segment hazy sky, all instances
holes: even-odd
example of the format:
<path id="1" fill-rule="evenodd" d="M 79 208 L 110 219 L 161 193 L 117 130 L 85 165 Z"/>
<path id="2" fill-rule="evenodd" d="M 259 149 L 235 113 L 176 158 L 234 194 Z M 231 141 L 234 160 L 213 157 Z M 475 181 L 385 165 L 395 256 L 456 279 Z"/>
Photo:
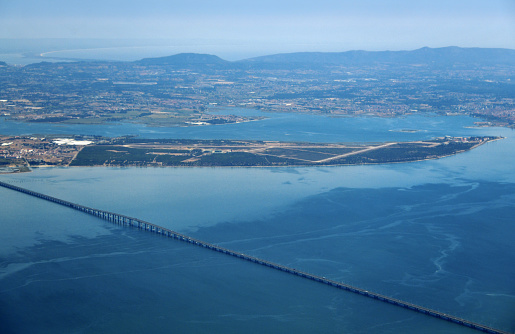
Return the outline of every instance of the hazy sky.
<path id="1" fill-rule="evenodd" d="M 224 44 L 250 48 L 268 53 L 286 51 L 344 51 L 352 49 L 383 50 L 415 49 L 421 47 L 464 46 L 515 48 L 515 0 L 297 0 L 190 0 L 186 1 L 165 0 L 0 0 L 0 38 L 104 38 L 143 39 L 156 38 L 178 40 L 188 43 Z"/>

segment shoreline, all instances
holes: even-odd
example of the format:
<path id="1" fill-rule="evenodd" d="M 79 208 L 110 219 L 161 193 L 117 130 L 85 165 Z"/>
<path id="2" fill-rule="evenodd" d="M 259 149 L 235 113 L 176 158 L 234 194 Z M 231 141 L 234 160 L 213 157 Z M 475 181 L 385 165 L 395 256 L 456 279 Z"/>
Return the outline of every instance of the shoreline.
<path id="1" fill-rule="evenodd" d="M 120 142 L 114 142 L 108 145 L 89 146 L 82 149 L 75 159 L 71 162 L 70 166 L 157 167 L 298 167 L 341 166 L 396 163 L 403 163 L 438 159 L 464 152 L 475 148 L 487 142 L 503 138 L 501 137 L 487 136 L 485 137 L 443 137 L 430 140 L 419 141 L 378 143 L 369 145 L 354 145 L 347 143 L 326 143 L 274 142 L 236 141 L 224 140 L 220 142 L 204 140 L 190 140 L 183 142 L 174 139 L 170 142 L 150 143 L 146 141 Z"/>
<path id="2" fill-rule="evenodd" d="M 185 165 L 167 166 L 149 166 L 127 165 L 114 164 L 112 165 L 94 165 L 74 166 L 68 165 L 64 166 L 46 165 L 30 166 L 33 168 L 96 168 L 100 167 L 113 168 L 286 168 L 335 167 L 360 166 L 373 165 L 383 165 L 394 164 L 411 163 L 441 159 L 454 156 L 459 154 L 464 153 L 490 142 L 492 142 L 504 139 L 504 136 L 486 141 L 480 142 L 468 149 L 457 151 L 451 154 L 444 155 L 404 161 L 367 162 L 340 164 L 337 163 L 333 164 L 300 164 L 278 165 L 269 165 L 265 166 L 261 165 L 226 165 L 204 166 Z M 25 171 L 4 172 L 0 172 L 0 174 L 14 174 L 31 172 L 34 170 L 30 169 Z"/>
<path id="3" fill-rule="evenodd" d="M 232 141 L 228 140 L 221 143 L 209 141 L 195 140 L 191 142 L 167 142 L 159 144 L 149 144 L 145 142 L 113 143 L 106 145 L 94 145 L 81 147 L 69 162 L 64 164 L 55 164 L 13 165 L 0 168 L 0 174 L 13 174 L 30 172 L 35 168 L 67 167 L 170 168 L 218 168 L 236 167 L 241 168 L 280 168 L 333 167 L 396 164 L 442 159 L 472 150 L 486 143 L 504 139 L 504 137 L 447 137 L 426 141 L 377 143 L 370 145 L 354 145 L 350 143 L 323 143 L 274 142 Z M 81 155 L 86 150 L 85 154 Z"/>
<path id="4" fill-rule="evenodd" d="M 94 125 L 117 124 L 131 123 L 144 125 L 145 127 L 160 128 L 184 128 L 206 126 L 212 126 L 245 123 L 266 120 L 268 117 L 264 116 L 253 119 L 224 123 L 192 124 L 185 122 L 183 124 L 179 123 L 176 125 L 162 124 L 131 119 L 122 119 L 114 121 L 102 120 L 98 122 L 64 121 L 58 121 L 54 122 L 50 121 L 43 121 L 35 122 L 30 120 L 13 118 L 9 117 L 9 115 L 3 115 L 4 121 L 8 121 L 24 123 L 33 123 L 52 124 L 57 125 L 61 124 L 66 125 Z M 362 114 L 358 115 L 350 114 L 341 114 L 324 115 L 314 112 L 289 112 L 292 114 L 300 113 L 309 115 L 322 116 L 333 118 L 354 118 L 358 117 L 383 118 L 398 118 L 413 115 L 421 115 L 428 116 L 421 113 L 412 113 L 404 115 L 395 116 L 376 114 Z M 487 125 L 469 126 L 465 127 L 470 129 L 483 128 L 494 128 L 499 127 L 509 129 L 515 129 L 515 125 L 505 124 L 498 124 L 492 123 Z M 389 132 L 412 133 L 421 132 L 425 130 L 400 130 L 390 129 Z M 259 109 L 248 108 L 250 109 L 260 111 L 266 113 L 286 113 L 288 112 L 274 111 Z M 447 117 L 460 116 L 473 117 L 472 115 L 466 114 L 460 114 L 458 115 L 441 115 Z"/>
<path id="5" fill-rule="evenodd" d="M 87 125 L 121 124 L 126 123 L 140 124 L 146 127 L 164 128 L 169 127 L 191 127 L 245 123 L 267 119 L 267 116 L 251 116 L 247 119 L 232 122 L 222 123 L 190 124 L 190 121 L 169 124 L 157 122 L 150 120 L 123 118 L 115 120 L 95 119 L 91 119 L 93 122 L 84 122 L 81 118 L 56 121 L 35 121 L 22 118 L 14 118 L 9 115 L 3 115 L 5 121 L 28 123 Z M 354 118 L 358 117 L 371 118 L 383 118 L 387 119 L 394 118 L 401 118 L 413 115 L 421 115 L 431 117 L 427 113 L 419 112 L 409 112 L 397 115 L 391 115 L 380 113 L 366 113 L 360 114 L 346 113 L 324 114 L 319 112 L 308 110 L 287 111 L 245 106 L 223 105 L 218 105 L 201 112 L 203 114 L 219 113 L 235 107 L 261 112 L 267 114 L 300 114 L 322 116 L 333 118 Z M 466 126 L 466 128 L 494 128 L 498 127 L 510 129 L 515 129 L 515 124 L 504 123 L 485 119 L 470 113 L 461 113 L 451 114 L 435 111 L 431 113 L 435 116 L 443 116 L 447 117 L 464 116 L 482 120 L 477 123 L 485 123 L 478 125 Z M 390 129 L 391 132 L 401 132 L 412 133 L 424 131 L 416 129 Z M 220 116 L 236 116 L 230 112 Z"/>

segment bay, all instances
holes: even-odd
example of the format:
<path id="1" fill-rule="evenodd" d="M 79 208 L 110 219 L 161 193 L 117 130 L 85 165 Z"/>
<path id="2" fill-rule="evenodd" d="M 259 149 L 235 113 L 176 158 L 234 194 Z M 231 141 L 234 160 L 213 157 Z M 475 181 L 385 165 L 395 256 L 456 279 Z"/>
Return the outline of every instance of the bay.
<path id="1" fill-rule="evenodd" d="M 11 121 L 5 117 L 0 117 L 0 133 L 7 135 L 48 134 L 79 135 L 95 135 L 111 137 L 130 135 L 146 138 L 220 139 L 265 140 L 321 142 L 367 142 L 404 141 L 428 139 L 450 135 L 456 136 L 475 135 L 488 132 L 481 128 L 473 128 L 475 119 L 465 116 L 411 115 L 400 118 L 358 117 L 333 117 L 305 114 L 271 113 L 242 108 L 212 108 L 211 113 L 226 114 L 242 116 L 263 116 L 264 120 L 231 124 L 189 127 L 154 127 L 136 123 L 109 123 L 94 125 L 68 124 L 62 123 L 32 123 Z"/>
<path id="2" fill-rule="evenodd" d="M 513 331 L 515 302 L 513 254 L 515 201 L 515 137 L 512 130 L 501 128 L 469 128 L 474 120 L 466 117 L 410 116 L 402 119 L 358 118 L 332 118 L 308 115 L 272 114 L 264 121 L 198 128 L 149 128 L 139 125 L 103 125 L 123 128 L 120 133 L 134 126 L 134 133 L 150 138 L 154 137 L 254 139 L 328 141 L 383 141 L 449 135 L 501 135 L 507 138 L 445 159 L 404 164 L 313 168 L 38 168 L 33 173 L 4 175 L 0 178 L 17 185 L 82 204 L 144 219 L 222 246 L 435 309 L 508 331 Z M 335 333 L 465 333 L 471 330 L 278 272 L 133 229 L 123 229 L 101 220 L 1 188 L 0 311 L 2 333 L 108 332 L 119 333 L 159 332 L 254 333 L 314 332 Z M 33 131 L 32 125 L 4 121 L 4 130 L 19 134 Z M 62 130 L 85 134 L 106 129 L 63 126 Z M 38 125 L 41 134 L 52 133 L 58 125 Z M 403 129 L 415 129 L 419 132 L 396 132 Z M 229 112 L 254 112 L 237 109 Z"/>

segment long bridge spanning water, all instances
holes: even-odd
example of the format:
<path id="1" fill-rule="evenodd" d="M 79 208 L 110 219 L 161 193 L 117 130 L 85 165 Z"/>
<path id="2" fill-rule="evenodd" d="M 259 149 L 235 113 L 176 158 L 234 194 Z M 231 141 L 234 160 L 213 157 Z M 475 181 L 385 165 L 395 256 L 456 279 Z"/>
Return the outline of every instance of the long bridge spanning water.
<path id="1" fill-rule="evenodd" d="M 509 334 L 509 333 L 441 312 L 424 307 L 363 289 L 350 285 L 305 272 L 245 254 L 227 249 L 207 242 L 202 241 L 160 226 L 135 218 L 102 210 L 92 208 L 33 191 L 7 183 L 0 181 L 0 186 L 17 191 L 81 211 L 122 226 L 133 227 L 182 241 L 225 254 L 301 277 L 364 296 L 401 307 L 467 327 L 488 333 L 501 334 Z"/>

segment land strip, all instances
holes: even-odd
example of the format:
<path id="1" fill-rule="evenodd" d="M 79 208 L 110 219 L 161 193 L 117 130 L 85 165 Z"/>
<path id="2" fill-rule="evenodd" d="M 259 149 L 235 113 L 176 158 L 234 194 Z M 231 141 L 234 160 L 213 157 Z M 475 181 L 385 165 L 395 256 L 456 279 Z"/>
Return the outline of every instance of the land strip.
<path id="1" fill-rule="evenodd" d="M 111 138 L 78 136 L 71 138 L 59 138 L 48 136 L 44 138 L 33 136 L 0 136 L 0 173 L 29 171 L 31 166 L 129 166 L 152 167 L 180 166 L 185 167 L 220 166 L 245 166 L 249 167 L 284 166 L 319 166 L 371 164 L 408 162 L 440 158 L 469 150 L 490 141 L 500 139 L 500 137 L 445 137 L 422 141 L 361 144 L 353 143 L 322 143 L 228 140 L 151 139 L 141 139 L 129 137 Z"/>
<path id="2" fill-rule="evenodd" d="M 144 166 L 148 167 L 161 166 L 244 166 L 254 167 L 261 166 L 320 166 L 395 163 L 416 161 L 440 158 L 469 150 L 487 142 L 498 139 L 499 137 L 444 137 L 431 140 L 410 142 L 393 142 L 373 144 L 333 144 L 257 141 L 213 140 L 152 140 L 122 139 L 105 144 L 85 146 L 70 164 L 72 166 Z"/>

